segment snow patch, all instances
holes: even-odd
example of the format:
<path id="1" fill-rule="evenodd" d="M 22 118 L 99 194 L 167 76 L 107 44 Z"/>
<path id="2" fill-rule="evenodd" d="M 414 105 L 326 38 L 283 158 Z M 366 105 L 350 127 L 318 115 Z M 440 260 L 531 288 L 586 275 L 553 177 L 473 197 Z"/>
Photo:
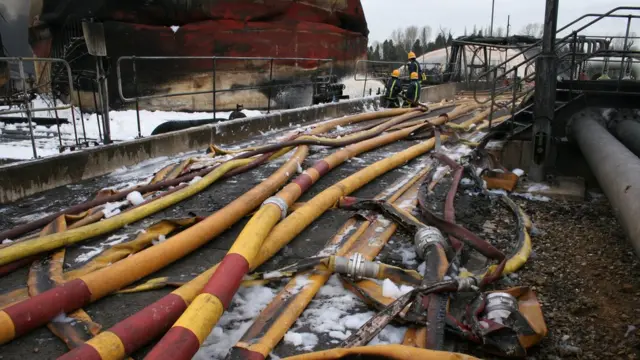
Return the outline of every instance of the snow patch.
<path id="1" fill-rule="evenodd" d="M 4 239 L 1 244 L 3 244 L 4 245 L 13 243 L 13 241 L 9 239 Z"/>

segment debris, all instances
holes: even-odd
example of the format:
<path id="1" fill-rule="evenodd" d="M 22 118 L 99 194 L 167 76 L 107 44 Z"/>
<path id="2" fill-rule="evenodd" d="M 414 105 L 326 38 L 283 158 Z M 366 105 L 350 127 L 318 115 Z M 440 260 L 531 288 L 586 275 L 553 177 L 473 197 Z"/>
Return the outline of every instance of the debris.
<path id="1" fill-rule="evenodd" d="M 627 331 L 625 333 L 624 337 L 627 338 L 630 334 L 634 333 L 637 329 L 636 326 L 632 325 L 628 325 Z"/>

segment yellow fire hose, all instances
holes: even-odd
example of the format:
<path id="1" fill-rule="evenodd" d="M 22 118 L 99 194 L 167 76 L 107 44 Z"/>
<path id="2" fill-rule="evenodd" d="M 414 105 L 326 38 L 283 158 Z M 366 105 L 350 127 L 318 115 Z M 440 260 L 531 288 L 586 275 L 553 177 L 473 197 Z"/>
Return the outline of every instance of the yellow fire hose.
<path id="1" fill-rule="evenodd" d="M 358 358 L 375 358 L 399 360 L 415 359 L 426 360 L 480 360 L 470 355 L 422 349 L 414 347 L 402 345 L 378 345 L 376 346 L 371 346 L 348 348 L 339 348 L 318 352 L 303 354 L 285 358 L 283 360 L 332 360 Z"/>
<path id="2" fill-rule="evenodd" d="M 297 278 L 293 278 L 276 296 L 254 321 L 252 325 L 232 350 L 232 354 L 240 352 L 245 355 L 249 353 L 256 358 L 258 353 L 263 359 L 273 350 L 323 285 L 327 282 L 333 272 L 319 265 L 315 270 L 297 276 L 306 276 L 305 285 L 301 290 L 297 285 Z M 332 240 L 328 247 L 337 247 L 336 256 L 347 256 L 356 252 L 360 253 L 368 260 L 372 260 L 381 250 L 394 233 L 397 226 L 392 223 L 383 223 L 380 219 L 362 222 L 358 230 L 345 241 L 340 243 L 344 237 L 348 235 L 347 231 L 357 220 L 352 217 Z M 419 186 L 418 182 L 430 169 L 430 165 L 407 180 L 403 179 L 400 183 L 405 182 L 388 200 L 414 208 L 416 195 Z M 396 183 L 390 188 L 397 188 Z M 378 228 L 384 229 L 381 233 Z"/>
<path id="3" fill-rule="evenodd" d="M 176 323 L 148 356 L 150 360 L 171 354 L 174 358 L 190 358 L 206 338 L 221 316 L 238 287 L 241 280 L 237 279 L 231 284 L 226 278 L 235 272 L 231 269 L 245 268 L 244 273 L 267 260 L 340 199 L 368 183 L 377 177 L 434 148 L 435 140 L 431 139 L 371 165 L 325 190 L 278 224 L 264 241 L 261 249 L 258 240 L 262 237 L 261 229 L 253 229 L 253 234 L 259 234 L 254 239 L 257 243 L 243 245 L 245 249 L 249 245 L 251 250 L 246 252 L 232 248 L 229 253 L 238 257 L 231 257 L 227 266 L 224 261 L 220 266 L 225 265 L 225 272 L 215 279 L 222 290 L 206 288 L 204 293 L 198 296 Z M 434 121 L 434 125 L 441 125 L 450 119 L 463 115 L 468 106 L 461 106 L 453 110 L 450 116 L 440 116 Z M 267 217 L 265 221 L 271 220 L 275 224 L 283 209 L 273 205 L 271 213 L 277 216 Z M 202 313 L 206 313 L 210 315 L 203 318 Z"/>
<path id="4" fill-rule="evenodd" d="M 360 153 L 398 140 L 409 135 L 415 129 L 407 129 L 405 130 L 392 133 L 351 145 L 331 155 L 323 161 L 317 163 L 313 168 L 309 169 L 300 177 L 301 181 L 296 182 L 290 184 L 281 191 L 278 195 L 290 205 L 300 196 L 302 187 L 309 187 L 322 174 L 338 164 Z M 269 206 L 265 206 L 252 217 L 253 221 L 264 220 L 269 213 L 263 209 L 269 209 Z M 189 283 L 181 288 L 174 291 L 174 295 L 179 296 L 184 299 L 186 304 L 192 299 L 183 297 L 184 288 L 189 289 Z M 99 336 L 88 343 L 99 347 L 100 341 L 109 341 L 105 336 Z M 281 215 L 281 210 L 278 206 L 273 206 L 273 218 L 277 221 Z M 259 230 L 261 232 L 255 232 L 249 231 L 250 236 L 265 236 L 269 229 L 268 227 L 267 231 Z M 244 229 L 252 229 L 251 221 Z M 239 249 L 248 249 L 244 245 Z M 198 281 L 200 277 L 193 280 Z M 207 274 L 207 279 L 211 274 Z M 201 289 L 204 284 L 200 284 Z M 421 125 L 415 127 L 416 129 Z"/>
<path id="5" fill-rule="evenodd" d="M 124 259 L 106 268 L 90 273 L 40 295 L 9 307 L 0 311 L 0 344 L 8 341 L 46 323 L 61 312 L 70 312 L 134 282 L 139 279 L 167 265 L 193 251 L 219 234 L 247 214 L 287 181 L 289 174 L 294 174 L 308 153 L 307 147 L 300 147 L 292 157 L 277 171 L 264 181 L 203 221 L 160 244 Z M 388 112 L 371 113 L 331 120 L 316 126 L 310 133 L 317 134 L 322 133 L 338 126 L 389 116 L 389 114 L 404 113 L 395 111 Z M 23 316 L 35 307 L 40 309 L 38 316 Z M 53 303 L 48 299 L 53 296 L 59 300 Z M 191 298 L 196 296 L 198 288 Z M 231 166 L 238 166 L 241 164 L 231 164 Z"/>

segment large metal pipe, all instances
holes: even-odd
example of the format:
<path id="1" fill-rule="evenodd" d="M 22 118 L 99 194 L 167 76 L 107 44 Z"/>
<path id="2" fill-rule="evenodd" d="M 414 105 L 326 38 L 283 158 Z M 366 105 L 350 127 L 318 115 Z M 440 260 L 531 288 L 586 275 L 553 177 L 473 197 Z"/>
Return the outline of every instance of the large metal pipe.
<path id="1" fill-rule="evenodd" d="M 573 120 L 571 131 L 591 169 L 608 199 L 615 213 L 637 254 L 640 255 L 640 223 L 637 218 L 640 213 L 640 165 L 640 159 L 630 151 L 603 127 L 599 121 L 604 120 L 602 115 L 595 111 L 585 111 L 576 115 Z"/>
<path id="2" fill-rule="evenodd" d="M 618 123 L 615 130 L 616 136 L 627 148 L 637 156 L 640 157 L 640 122 L 633 120 L 623 120 Z"/>

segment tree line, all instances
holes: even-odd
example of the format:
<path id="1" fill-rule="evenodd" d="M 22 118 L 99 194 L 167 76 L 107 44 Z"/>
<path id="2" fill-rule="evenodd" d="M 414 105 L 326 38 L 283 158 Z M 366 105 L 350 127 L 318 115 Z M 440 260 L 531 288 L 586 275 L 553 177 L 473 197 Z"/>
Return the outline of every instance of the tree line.
<path id="1" fill-rule="evenodd" d="M 413 51 L 418 57 L 432 51 L 444 48 L 451 45 L 453 41 L 453 35 L 451 31 L 443 28 L 440 28 L 436 37 L 432 41 L 432 28 L 429 26 L 417 27 L 419 26 L 409 26 L 405 28 L 398 28 L 391 33 L 390 37 L 381 43 L 377 41 L 373 42 L 368 48 L 367 55 L 369 60 L 380 61 L 406 61 L 409 52 Z M 537 37 L 541 37 L 543 28 L 542 24 L 534 23 L 526 24 L 518 33 L 520 35 L 525 35 Z M 491 31 L 490 26 L 480 27 L 474 26 L 473 30 L 468 34 L 465 27 L 464 35 L 470 35 L 479 37 L 490 36 Z M 500 37 L 510 35 L 503 27 L 499 26 L 493 29 L 493 36 Z"/>
<path id="2" fill-rule="evenodd" d="M 437 36 L 432 41 L 432 30 L 430 26 L 424 26 L 420 28 L 416 26 L 410 26 L 406 28 L 399 28 L 393 31 L 390 37 L 382 43 L 378 42 L 372 43 L 368 49 L 368 60 L 396 61 L 406 61 L 408 53 L 413 50 L 417 57 L 434 50 L 441 49 L 452 44 L 453 40 L 453 35 L 451 32 L 441 28 Z"/>

